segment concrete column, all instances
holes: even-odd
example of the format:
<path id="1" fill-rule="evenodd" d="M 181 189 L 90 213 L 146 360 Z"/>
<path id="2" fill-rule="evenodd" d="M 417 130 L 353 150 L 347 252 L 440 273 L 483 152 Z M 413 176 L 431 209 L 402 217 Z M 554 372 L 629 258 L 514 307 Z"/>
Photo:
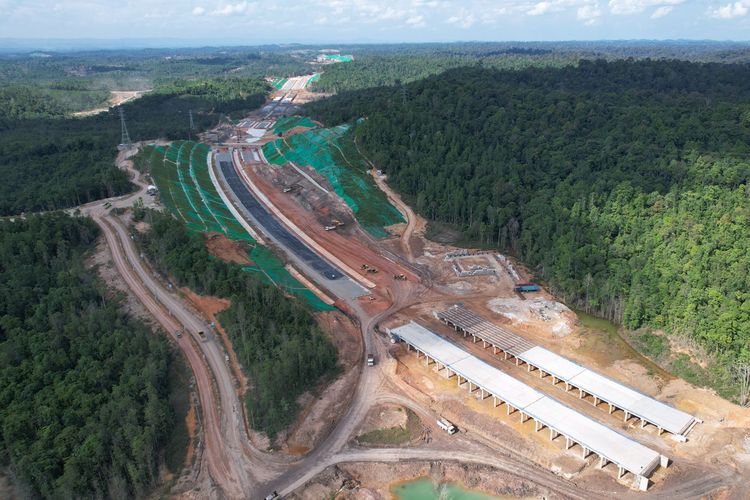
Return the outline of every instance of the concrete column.
<path id="1" fill-rule="evenodd" d="M 476 343 L 478 341 L 476 336 L 474 334 L 473 336 L 473 343 Z"/>
<path id="2" fill-rule="evenodd" d="M 468 385 L 468 390 L 471 394 L 472 390 L 472 384 L 469 380 Z"/>
<path id="3" fill-rule="evenodd" d="M 583 447 L 582 450 L 582 459 L 586 459 L 590 453 L 590 449 L 589 451 L 586 447 Z"/>
<path id="4" fill-rule="evenodd" d="M 556 376 L 552 376 L 552 381 L 553 385 L 556 385 L 558 381 Z"/>
<path id="5" fill-rule="evenodd" d="M 643 428 L 645 427 L 647 423 L 645 419 L 641 418 L 640 423 L 640 427 Z"/>
<path id="6" fill-rule="evenodd" d="M 508 353 L 504 351 L 504 360 L 507 360 L 509 355 L 508 354 Z"/>
<path id="7" fill-rule="evenodd" d="M 567 382 L 565 382 L 565 391 L 568 392 L 570 388 L 570 384 Z"/>
<path id="8" fill-rule="evenodd" d="M 663 431 L 664 430 L 660 427 L 657 427 L 658 435 L 661 435 Z"/>
<path id="9" fill-rule="evenodd" d="M 606 460 L 604 456 L 599 456 L 600 459 L 598 467 L 600 469 L 604 468 L 607 464 L 608 463 L 607 458 Z"/>
<path id="10" fill-rule="evenodd" d="M 582 389 L 579 388 L 579 399 L 582 399 L 584 397 L 584 393 Z"/>
<path id="11" fill-rule="evenodd" d="M 649 482 L 648 478 L 638 475 L 637 477 L 636 475 L 636 480 L 638 487 L 639 491 L 647 491 Z"/>
<path id="12" fill-rule="evenodd" d="M 566 438 L 565 446 L 565 450 L 568 450 L 572 445 L 572 440 L 568 437 L 566 435 L 565 440 Z"/>
<path id="13" fill-rule="evenodd" d="M 618 466 L 618 471 L 617 478 L 619 479 L 623 477 L 626 471 L 620 466 Z"/>
<path id="14" fill-rule="evenodd" d="M 515 363 L 517 367 L 519 364 L 519 359 L 517 358 L 515 358 Z"/>
<path id="15" fill-rule="evenodd" d="M 615 408 L 611 403 L 608 403 L 608 408 L 609 414 L 612 414 Z"/>
<path id="16" fill-rule="evenodd" d="M 599 398 L 595 396 L 594 397 L 594 406 L 598 406 L 599 402 Z"/>
<path id="17" fill-rule="evenodd" d="M 660 455 L 660 466 L 664 468 L 667 468 L 669 465 L 669 458 L 663 455 Z"/>
<path id="18" fill-rule="evenodd" d="M 498 406 L 497 401 L 497 397 L 493 395 L 493 407 L 497 407 Z"/>
<path id="19" fill-rule="evenodd" d="M 555 439 L 557 437 L 558 433 L 554 429 L 550 428 L 549 427 L 550 433 L 550 439 L 551 441 Z"/>
<path id="20" fill-rule="evenodd" d="M 540 379 L 544 377 L 544 373 L 540 368 L 539 370 L 539 377 Z"/>
<path id="21" fill-rule="evenodd" d="M 628 411 L 624 411 L 624 422 L 627 422 L 630 417 L 630 413 Z"/>
<path id="22" fill-rule="evenodd" d="M 521 412 L 521 423 L 524 423 L 528 418 L 528 416 L 523 412 Z"/>
<path id="23" fill-rule="evenodd" d="M 511 410 L 512 407 L 506 402 L 507 415 L 510 415 L 516 409 Z"/>
<path id="24" fill-rule="evenodd" d="M 483 344 L 483 348 L 487 349 L 485 348 L 487 348 L 487 344 L 485 340 L 483 338 L 482 342 Z"/>
<path id="25" fill-rule="evenodd" d="M 497 347 L 493 345 L 492 348 L 493 346 L 493 355 L 496 355 L 497 353 Z"/>

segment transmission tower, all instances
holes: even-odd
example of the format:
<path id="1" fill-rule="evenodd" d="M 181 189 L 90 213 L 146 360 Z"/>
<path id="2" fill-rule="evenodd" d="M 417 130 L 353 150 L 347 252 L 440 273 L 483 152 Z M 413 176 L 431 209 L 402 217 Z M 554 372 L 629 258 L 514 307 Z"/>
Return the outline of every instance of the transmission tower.
<path id="1" fill-rule="evenodd" d="M 127 147 L 131 145 L 131 142 L 125 121 L 124 113 L 122 107 L 118 107 L 121 120 L 121 146 L 125 146 Z"/>
<path id="2" fill-rule="evenodd" d="M 190 131 L 194 131 L 196 127 L 195 126 L 192 111 L 190 108 L 189 113 L 189 125 Z"/>

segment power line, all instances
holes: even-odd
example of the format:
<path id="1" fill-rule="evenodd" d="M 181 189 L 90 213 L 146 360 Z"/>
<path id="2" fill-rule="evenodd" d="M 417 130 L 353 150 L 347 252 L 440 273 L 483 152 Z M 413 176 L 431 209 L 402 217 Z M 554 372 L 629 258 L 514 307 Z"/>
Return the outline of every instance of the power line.
<path id="1" fill-rule="evenodd" d="M 121 120 L 121 146 L 131 146 L 131 141 L 126 124 L 124 114 L 123 107 L 118 108 Z"/>

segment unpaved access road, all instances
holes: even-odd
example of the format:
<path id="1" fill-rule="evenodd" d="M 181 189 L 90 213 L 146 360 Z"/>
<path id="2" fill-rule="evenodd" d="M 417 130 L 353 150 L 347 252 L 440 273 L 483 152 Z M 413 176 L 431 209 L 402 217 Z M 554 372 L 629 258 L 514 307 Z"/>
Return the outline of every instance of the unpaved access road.
<path id="1" fill-rule="evenodd" d="M 214 490 L 212 496 L 224 495 L 231 498 L 243 498 L 253 485 L 250 469 L 261 476 L 275 460 L 264 460 L 257 451 L 251 448 L 245 430 L 241 403 L 237 395 L 230 369 L 224 362 L 224 355 L 218 342 L 209 332 L 210 328 L 202 318 L 187 307 L 180 298 L 166 290 L 142 261 L 125 227 L 116 219 L 108 214 L 104 204 L 108 202 L 118 208 L 130 206 L 139 197 L 144 197 L 146 184 L 141 181 L 139 174 L 121 153 L 117 164 L 131 172 L 133 182 L 140 188 L 135 193 L 114 199 L 104 200 L 81 207 L 83 214 L 91 217 L 100 227 L 110 248 L 116 268 L 132 291 L 167 332 L 172 335 L 178 330 L 185 332 L 181 337 L 174 340 L 186 356 L 196 380 L 201 408 L 205 451 L 202 459 L 199 480 L 208 480 L 209 484 L 215 483 L 221 492 Z M 206 332 L 208 340 L 204 341 L 198 336 L 199 331 Z M 205 495 L 207 491 L 201 491 L 197 496 Z"/>

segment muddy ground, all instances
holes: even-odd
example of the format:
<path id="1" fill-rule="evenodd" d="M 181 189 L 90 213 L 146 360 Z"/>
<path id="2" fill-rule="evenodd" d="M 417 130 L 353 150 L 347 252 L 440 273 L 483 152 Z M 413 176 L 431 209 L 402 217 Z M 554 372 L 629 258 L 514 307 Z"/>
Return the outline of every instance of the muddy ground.
<path id="1" fill-rule="evenodd" d="M 521 477 L 500 471 L 490 467 L 474 465 L 464 465 L 452 462 L 441 461 L 437 458 L 432 462 L 408 461 L 396 463 L 346 463 L 328 468 L 316 478 L 286 498 L 304 500 L 318 500 L 324 498 L 368 500 L 385 500 L 393 498 L 391 488 L 399 482 L 393 478 L 409 480 L 420 478 L 429 478 L 435 483 L 453 482 L 470 489 L 493 495 L 520 498 L 559 498 L 555 494 Z"/>

